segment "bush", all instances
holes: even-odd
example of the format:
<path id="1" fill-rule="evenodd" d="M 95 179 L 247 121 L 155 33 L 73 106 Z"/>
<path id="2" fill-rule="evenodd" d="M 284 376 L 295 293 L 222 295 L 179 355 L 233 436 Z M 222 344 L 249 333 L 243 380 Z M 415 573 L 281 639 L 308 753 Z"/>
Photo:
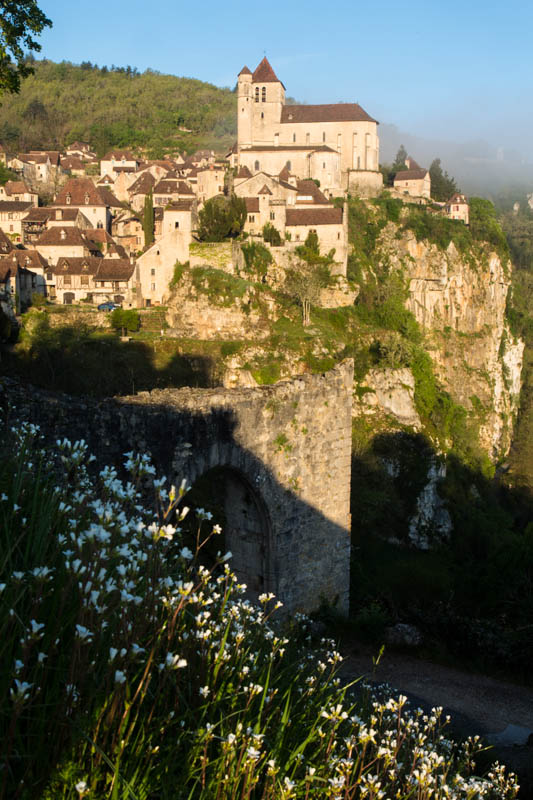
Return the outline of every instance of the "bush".
<path id="1" fill-rule="evenodd" d="M 199 221 L 197 235 L 201 241 L 212 242 L 220 242 L 228 238 L 236 238 L 243 230 L 247 214 L 245 200 L 232 194 L 230 198 L 223 196 L 216 196 L 207 200 L 199 213 Z"/>
<path id="2" fill-rule="evenodd" d="M 282 241 L 281 236 L 277 228 L 270 223 L 265 223 L 262 233 L 264 240 L 273 246 L 277 247 L 282 245 Z"/>
<path id="3" fill-rule="evenodd" d="M 140 314 L 134 309 L 124 309 L 116 308 L 111 314 L 111 325 L 116 331 L 122 331 L 124 336 L 126 331 L 134 332 L 139 330 L 140 326 Z"/>
<path id="4" fill-rule="evenodd" d="M 466 800 L 476 794 L 491 800 L 513 800 L 518 789 L 499 767 L 485 780 L 467 776 L 473 745 L 458 747 L 442 737 L 440 713 L 408 712 L 405 698 L 381 700 L 365 695 L 359 701 L 336 678 L 341 657 L 327 639 L 319 651 L 310 650 L 305 621 L 294 621 L 284 635 L 272 620 L 276 604 L 271 594 L 260 597 L 258 607 L 242 599 L 242 591 L 221 555 L 212 569 L 203 568 L 180 539 L 186 487 L 167 488 L 145 456 L 128 453 L 124 462 L 131 482 L 121 483 L 114 468 L 106 467 L 91 477 L 85 444 L 63 441 L 53 450 L 40 448 L 33 425 L 14 430 L 15 441 L 7 442 L 0 472 L 2 554 L 0 608 L 0 631 L 3 641 L 0 702 L 0 738 L 3 761 L 1 797 L 38 798 L 148 798 L 206 800 L 235 797 L 266 800 L 361 796 L 378 783 L 387 796 L 407 800 L 413 793 L 413 775 L 440 800 L 450 796 Z M 140 494 L 140 485 L 151 485 L 157 507 L 151 511 Z M 220 536 L 216 524 L 206 536 Z M 196 516 L 205 523 L 206 514 L 197 509 Z"/>

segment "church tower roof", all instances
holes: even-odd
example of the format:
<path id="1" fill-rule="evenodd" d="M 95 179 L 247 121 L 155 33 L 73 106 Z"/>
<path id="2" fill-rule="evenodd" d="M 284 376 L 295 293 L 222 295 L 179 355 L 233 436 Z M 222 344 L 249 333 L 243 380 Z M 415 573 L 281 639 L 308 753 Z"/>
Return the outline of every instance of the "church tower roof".
<path id="1" fill-rule="evenodd" d="M 252 76 L 252 82 L 257 83 L 265 83 L 274 82 L 279 83 L 283 86 L 282 82 L 277 77 L 272 67 L 265 56 L 257 67 Z"/>
<path id="2" fill-rule="evenodd" d="M 251 70 L 245 65 L 241 70 L 239 73 L 239 77 L 241 75 L 247 74 L 245 75 L 252 75 Z"/>

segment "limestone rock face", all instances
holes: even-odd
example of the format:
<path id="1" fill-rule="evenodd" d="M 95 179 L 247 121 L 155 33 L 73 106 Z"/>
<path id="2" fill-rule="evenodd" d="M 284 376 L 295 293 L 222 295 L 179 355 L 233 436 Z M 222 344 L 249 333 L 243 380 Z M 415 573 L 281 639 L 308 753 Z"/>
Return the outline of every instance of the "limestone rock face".
<path id="1" fill-rule="evenodd" d="M 445 541 L 449 538 L 453 528 L 452 521 L 444 500 L 440 496 L 438 492 L 438 483 L 446 474 L 445 464 L 435 460 L 430 465 L 427 476 L 427 482 L 417 499 L 416 510 L 409 522 L 408 538 L 411 545 L 420 550 L 428 550 L 432 547 Z"/>
<path id="2" fill-rule="evenodd" d="M 438 378 L 456 401 L 479 414 L 481 444 L 493 458 L 508 452 L 512 435 L 513 421 L 519 400 L 524 343 L 513 338 L 506 326 L 505 315 L 507 296 L 510 285 L 510 266 L 504 265 L 496 253 L 488 253 L 478 260 L 460 254 L 452 242 L 445 252 L 424 241 L 418 242 L 412 232 L 405 232 L 399 241 L 387 228 L 383 237 L 383 245 L 392 266 L 403 270 L 409 283 L 409 295 L 407 306 L 422 327 L 431 332 L 431 355 Z"/>
<path id="3" fill-rule="evenodd" d="M 365 378 L 365 385 L 373 391 L 363 394 L 362 403 L 364 412 L 379 409 L 395 417 L 401 424 L 411 426 L 416 429 L 420 429 L 420 420 L 414 404 L 414 395 L 415 381 L 411 372 L 408 368 L 394 369 L 370 369 Z"/>

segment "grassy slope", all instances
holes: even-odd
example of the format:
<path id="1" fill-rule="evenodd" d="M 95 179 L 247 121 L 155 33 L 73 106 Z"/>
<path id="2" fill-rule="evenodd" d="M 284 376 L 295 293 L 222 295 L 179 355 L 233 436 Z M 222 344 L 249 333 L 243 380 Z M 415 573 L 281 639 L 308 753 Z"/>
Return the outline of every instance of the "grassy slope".
<path id="1" fill-rule="evenodd" d="M 89 141 L 101 154 L 110 147 L 147 147 L 158 157 L 168 149 L 191 150 L 203 145 L 222 149 L 234 140 L 236 120 L 236 96 L 230 91 L 197 80 L 150 72 L 134 75 L 116 71 L 103 71 L 97 68 L 84 68 L 65 62 L 40 61 L 35 63 L 35 74 L 24 81 L 19 95 L 0 105 L 0 141 L 11 148 L 25 150 L 35 147 L 58 147 L 76 139 Z M 179 128 L 191 129 L 192 133 L 182 132 Z"/>

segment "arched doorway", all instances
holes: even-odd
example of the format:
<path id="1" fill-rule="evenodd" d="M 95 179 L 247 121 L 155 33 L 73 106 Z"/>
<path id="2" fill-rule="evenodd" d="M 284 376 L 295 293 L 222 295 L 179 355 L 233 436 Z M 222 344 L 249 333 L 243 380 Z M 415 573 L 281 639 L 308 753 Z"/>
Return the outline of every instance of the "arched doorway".
<path id="1" fill-rule="evenodd" d="M 189 538 L 191 549 L 195 547 L 199 519 L 196 509 L 203 509 L 212 514 L 212 519 L 202 527 L 206 534 L 214 524 L 219 523 L 223 533 L 212 537 L 200 551 L 200 560 L 210 568 L 215 561 L 217 552 L 225 553 L 231 550 L 232 556 L 228 564 L 240 582 L 247 585 L 246 596 L 255 600 L 260 593 L 276 590 L 272 563 L 271 530 L 267 508 L 258 493 L 243 473 L 231 467 L 216 467 L 207 471 L 195 482 L 182 502 L 191 508 L 183 530 Z"/>

